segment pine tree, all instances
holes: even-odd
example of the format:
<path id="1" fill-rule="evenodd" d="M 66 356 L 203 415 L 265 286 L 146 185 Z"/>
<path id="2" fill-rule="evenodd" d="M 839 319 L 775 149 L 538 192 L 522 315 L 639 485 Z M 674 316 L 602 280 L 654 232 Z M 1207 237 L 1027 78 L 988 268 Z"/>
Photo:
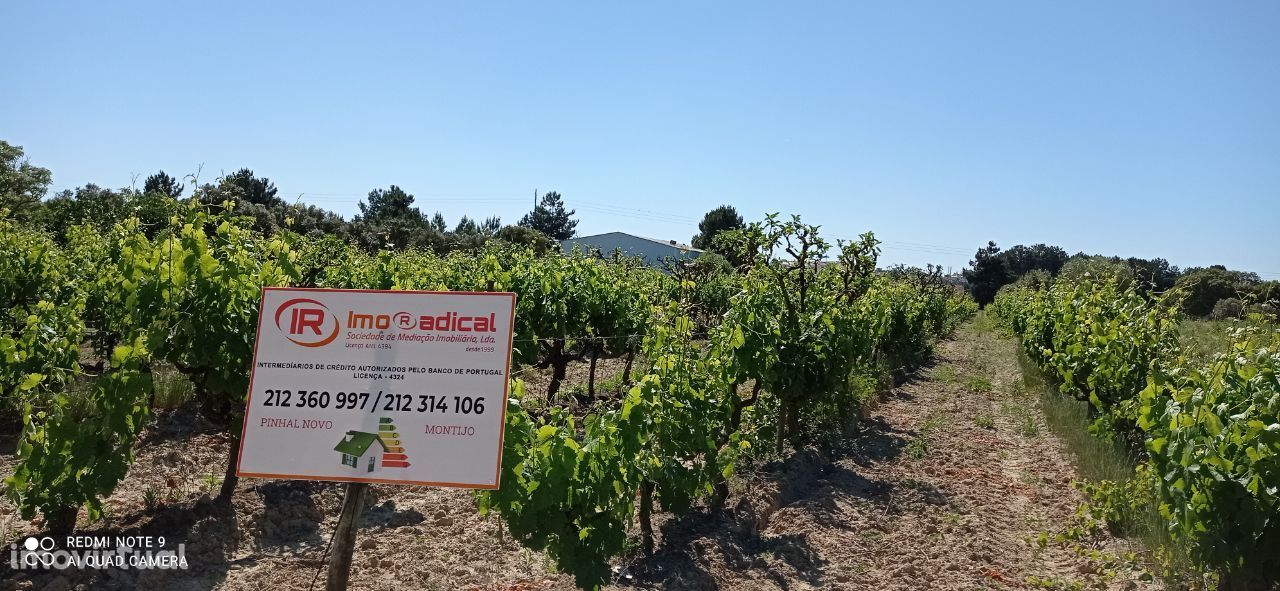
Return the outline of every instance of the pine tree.
<path id="1" fill-rule="evenodd" d="M 163 171 L 159 172 L 148 177 L 144 183 L 144 193 L 150 194 L 152 193 L 161 194 L 176 199 L 180 197 L 184 190 L 183 184 L 177 179 L 167 174 Z"/>
<path id="2" fill-rule="evenodd" d="M 573 237 L 576 233 L 576 226 L 578 222 L 570 217 L 575 214 L 575 210 L 566 210 L 560 194 L 553 191 L 543 195 L 539 203 L 531 213 L 527 214 L 519 221 L 518 225 L 536 230 L 555 240 L 565 240 Z"/>
<path id="3" fill-rule="evenodd" d="M 699 224 L 699 234 L 692 238 L 692 247 L 707 250 L 712 250 L 714 237 L 720 233 L 729 230 L 744 228 L 744 221 L 735 208 L 729 205 L 723 205 L 708 212 Z"/>

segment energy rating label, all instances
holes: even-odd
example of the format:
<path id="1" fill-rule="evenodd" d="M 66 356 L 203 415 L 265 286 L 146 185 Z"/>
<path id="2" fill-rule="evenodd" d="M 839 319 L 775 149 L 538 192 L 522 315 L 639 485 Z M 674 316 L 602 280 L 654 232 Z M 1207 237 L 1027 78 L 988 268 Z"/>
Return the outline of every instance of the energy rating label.
<path id="1" fill-rule="evenodd" d="M 427 292 L 266 288 L 263 293 L 238 471 L 240 476 L 450 486 L 490 489 L 497 488 L 509 379 L 515 299 L 511 293 Z"/>
<path id="2" fill-rule="evenodd" d="M 385 417 L 380 419 L 379 436 L 386 448 L 386 452 L 382 460 L 382 467 L 387 468 L 406 468 L 410 466 L 408 457 L 400 443 L 399 436 L 390 418 Z"/>

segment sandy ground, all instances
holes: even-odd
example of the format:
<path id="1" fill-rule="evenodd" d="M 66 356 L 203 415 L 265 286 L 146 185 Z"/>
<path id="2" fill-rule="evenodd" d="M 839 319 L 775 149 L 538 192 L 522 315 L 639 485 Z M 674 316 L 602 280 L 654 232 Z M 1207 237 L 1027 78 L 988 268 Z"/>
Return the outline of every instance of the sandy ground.
<path id="1" fill-rule="evenodd" d="M 724 514 L 697 513 L 678 519 L 655 517 L 659 547 L 653 556 L 631 555 L 616 560 L 614 589 L 687 589 L 762 590 L 855 589 L 1152 588 L 1129 563 L 1106 559 L 1134 548 L 1101 532 L 1072 543 L 1041 546 L 1033 541 L 1041 532 L 1056 533 L 1074 525 L 1081 497 L 1069 486 L 1075 475 L 1070 454 L 1045 425 L 1036 394 L 1024 392 L 1011 342 L 970 326 L 939 346 L 935 361 L 883 398 L 844 449 L 825 453 L 810 449 L 739 477 Z M 323 557 L 341 505 L 342 487 L 325 483 L 243 480 L 230 507 L 207 500 L 217 489 L 227 443 L 222 436 L 187 413 L 162 418 L 140 445 L 138 459 L 126 481 L 109 501 L 107 518 L 81 528 L 81 533 L 166 535 L 168 545 L 183 543 L 190 568 L 183 571 L 92 570 L 40 573 L 12 571 L 6 558 L 0 568 L 0 589 L 303 589 L 323 587 Z M 359 534 L 351 585 L 353 589 L 472 589 L 520 591 L 573 589 L 571 576 L 555 573 L 546 558 L 504 537 L 498 519 L 479 517 L 469 491 L 374 486 Z M 0 502 L 0 524 L 6 545 L 40 532 L 40 523 L 19 519 L 9 501 Z M 5 441 L 0 474 L 13 471 L 12 441 Z M 148 490 L 160 501 L 154 509 L 147 509 Z"/>

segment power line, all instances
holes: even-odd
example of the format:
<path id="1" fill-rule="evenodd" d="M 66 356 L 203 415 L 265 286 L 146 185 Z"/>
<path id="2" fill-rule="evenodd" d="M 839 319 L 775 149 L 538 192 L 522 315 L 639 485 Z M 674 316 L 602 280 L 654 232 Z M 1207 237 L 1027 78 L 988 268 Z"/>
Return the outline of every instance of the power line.
<path id="1" fill-rule="evenodd" d="M 925 245 L 916 243 L 902 242 L 886 240 L 880 240 L 880 244 L 882 251 L 904 251 L 927 254 L 966 256 L 972 253 L 969 249 L 965 249 L 958 247 L 948 247 L 937 245 Z M 840 236 L 834 236 L 835 239 L 847 241 L 857 241 L 858 239 Z"/>
<path id="2" fill-rule="evenodd" d="M 583 203 L 585 207 L 603 209 L 607 209 L 644 214 L 681 220 L 696 223 L 701 219 L 671 213 L 635 208 L 629 208 L 610 204 L 606 204 L 583 200 L 575 200 L 575 203 Z"/>
<path id="3" fill-rule="evenodd" d="M 523 201 L 523 200 L 488 198 L 431 198 L 415 201 L 415 206 L 429 206 L 434 204 L 511 204 Z M 294 199 L 284 198 L 284 202 L 291 203 L 295 200 L 305 204 L 346 205 L 354 205 L 364 199 L 354 200 L 343 198 L 316 197 L 309 195 L 302 195 L 300 199 Z"/>
<path id="4" fill-rule="evenodd" d="M 626 211 L 618 211 L 594 207 L 595 206 L 578 206 L 576 209 L 612 216 L 622 217 L 632 219 L 639 219 L 663 222 L 673 224 L 688 225 L 697 223 L 684 218 L 631 213 Z"/>
<path id="5" fill-rule="evenodd" d="M 976 250 L 972 248 L 938 245 L 888 240 L 883 240 L 882 243 L 897 245 L 901 247 L 922 248 L 933 250 L 940 250 L 953 251 L 959 254 L 969 254 Z"/>

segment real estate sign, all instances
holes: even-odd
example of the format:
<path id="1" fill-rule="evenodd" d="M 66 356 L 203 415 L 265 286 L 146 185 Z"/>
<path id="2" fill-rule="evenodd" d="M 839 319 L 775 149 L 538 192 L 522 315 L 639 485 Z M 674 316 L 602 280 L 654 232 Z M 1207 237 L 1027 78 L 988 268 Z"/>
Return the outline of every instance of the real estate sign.
<path id="1" fill-rule="evenodd" d="M 491 489 L 498 487 L 516 297 L 512 293 L 428 292 L 265 288 L 262 296 L 253 367 L 238 466 L 239 476 L 431 485 Z"/>

